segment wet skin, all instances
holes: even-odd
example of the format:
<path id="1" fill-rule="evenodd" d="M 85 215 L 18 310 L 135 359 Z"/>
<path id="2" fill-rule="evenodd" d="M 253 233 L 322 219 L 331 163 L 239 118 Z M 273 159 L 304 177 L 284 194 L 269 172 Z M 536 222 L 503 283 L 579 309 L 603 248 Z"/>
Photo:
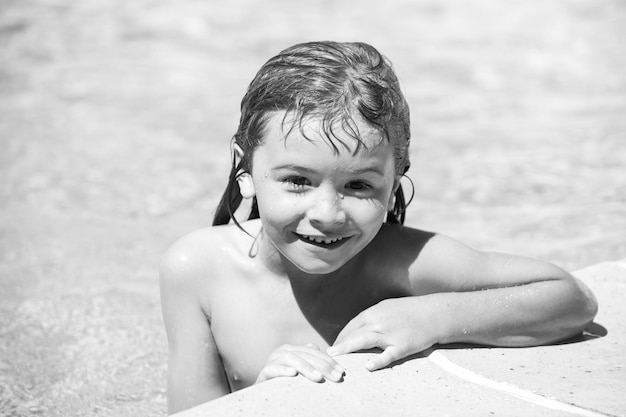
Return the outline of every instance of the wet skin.
<path id="1" fill-rule="evenodd" d="M 313 342 L 323 350 L 331 344 L 346 323 L 360 312 L 384 299 L 414 294 L 408 278 L 408 268 L 432 234 L 416 231 L 412 237 L 406 240 L 405 251 L 399 251 L 399 246 L 384 244 L 385 235 L 392 235 L 387 229 L 394 226 L 386 226 L 379 234 L 380 242 L 374 242 L 366 247 L 362 252 L 338 270 L 323 277 L 283 279 L 266 267 L 261 259 L 247 256 L 250 248 L 243 245 L 234 245 L 222 251 L 215 278 L 206 283 L 205 304 L 211 307 L 211 330 L 233 389 L 239 389 L 253 384 L 268 357 L 275 349 L 284 344 L 303 346 Z M 235 238 L 229 235 L 238 231 L 218 228 L 221 240 L 234 242 Z M 245 222 L 245 228 L 253 233 L 260 229 L 260 221 Z M 385 262 L 384 258 L 393 259 L 393 254 L 396 260 Z"/>
<path id="2" fill-rule="evenodd" d="M 268 355 L 283 343 L 301 345 L 312 343 L 324 348 L 331 344 L 344 325 L 359 312 L 383 299 L 409 294 L 406 279 L 389 280 L 382 284 L 376 276 L 366 273 L 364 267 L 373 256 L 365 250 L 378 234 L 392 201 L 396 183 L 393 148 L 379 133 L 363 123 L 357 123 L 362 144 L 358 150 L 356 140 L 340 130 L 337 138 L 344 144 L 335 149 L 317 131 L 317 121 L 306 124 L 304 132 L 294 129 L 285 137 L 282 123 L 284 114 L 278 113 L 268 122 L 263 143 L 255 150 L 252 162 L 252 173 L 241 176 L 240 187 L 245 198 L 256 197 L 261 219 L 254 243 L 254 257 L 249 257 L 243 270 L 235 274 L 241 276 L 253 276 L 264 281 L 263 286 L 246 283 L 234 294 L 247 293 L 250 297 L 233 297 L 227 320 L 232 325 L 232 310 L 241 312 L 236 328 L 248 330 L 238 332 L 238 337 L 226 336 L 230 331 L 213 316 L 212 329 L 220 352 L 238 352 L 238 357 L 247 356 L 245 361 L 230 358 L 231 354 L 222 355 L 232 384 L 238 387 L 251 383 Z M 255 354 L 239 347 L 263 339 L 266 348 L 257 345 Z M 262 293 L 252 293 L 250 288 L 258 287 Z M 240 308 L 232 309 L 232 303 L 240 303 Z M 224 340 L 237 340 L 236 346 Z M 394 275 L 390 270 L 379 275 Z M 255 317 L 264 317 L 262 324 Z"/>
<path id="3" fill-rule="evenodd" d="M 285 138 L 283 126 L 284 113 L 278 112 L 267 123 L 264 142 L 254 151 L 251 174 L 242 176 L 239 183 L 245 198 L 256 197 L 265 238 L 259 241 L 259 256 L 271 270 L 298 276 L 326 274 L 337 270 L 363 249 L 376 235 L 386 216 L 397 182 L 394 163 L 393 146 L 377 132 L 362 122 L 356 123 L 362 144 L 357 149 L 357 141 L 342 130 L 337 131 L 336 149 L 318 133 L 319 121 L 313 120 L 305 124 L 302 131 L 293 128 Z"/>
<path id="4" fill-rule="evenodd" d="M 304 369 L 289 362 L 295 357 L 280 346 L 287 344 L 302 348 L 313 342 L 323 350 L 333 343 L 333 355 L 377 347 L 383 349 L 367 369 L 374 370 L 438 344 L 465 342 L 501 346 L 529 346 L 557 341 L 581 332 L 598 310 L 593 295 L 584 285 L 562 269 L 538 260 L 496 252 L 478 251 L 450 238 L 398 225 L 382 225 L 398 181 L 393 164 L 393 149 L 373 131 L 360 124 L 359 130 L 365 145 L 357 151 L 353 138 L 340 137 L 347 147 L 339 145 L 336 153 L 316 132 L 316 124 L 305 125 L 307 139 L 296 129 L 285 139 L 280 128 L 280 115 L 269 122 L 265 140 L 253 154 L 252 172 L 241 175 L 239 184 L 243 198 L 257 198 L 261 219 L 241 223 L 247 234 L 232 225 L 204 228 L 185 237 L 168 249 L 161 266 L 161 291 L 164 321 L 169 337 L 168 406 L 172 412 L 218 397 L 263 380 L 300 373 L 313 381 Z M 335 360 L 318 351 L 315 366 L 328 376 Z"/>

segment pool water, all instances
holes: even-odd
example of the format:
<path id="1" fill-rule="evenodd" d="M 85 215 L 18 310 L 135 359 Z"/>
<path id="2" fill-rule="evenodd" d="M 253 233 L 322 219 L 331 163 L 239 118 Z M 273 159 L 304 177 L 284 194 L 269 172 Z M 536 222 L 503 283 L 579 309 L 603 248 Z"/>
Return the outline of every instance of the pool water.
<path id="1" fill-rule="evenodd" d="M 230 137 L 236 128 L 239 102 L 251 77 L 266 59 L 293 43 L 314 39 L 363 40 L 375 45 L 393 61 L 412 109 L 413 142 L 411 175 L 416 194 L 407 214 L 407 225 L 449 234 L 478 247 L 513 251 L 548 259 L 572 270 L 594 263 L 626 257 L 626 177 L 622 174 L 626 152 L 626 59 L 621 41 L 626 31 L 626 6 L 619 0 L 544 1 L 511 4 L 492 0 L 464 1 L 394 0 L 384 8 L 372 0 L 321 3 L 303 8 L 286 0 L 273 1 L 271 5 L 245 0 L 218 5 L 199 0 L 165 3 L 156 0 L 67 2 L 46 0 L 4 1 L 0 15 L 0 281 L 0 416 L 128 416 L 165 414 L 165 382 L 167 343 L 161 320 L 158 289 L 158 265 L 161 254 L 177 237 L 208 223 L 226 180 Z"/>

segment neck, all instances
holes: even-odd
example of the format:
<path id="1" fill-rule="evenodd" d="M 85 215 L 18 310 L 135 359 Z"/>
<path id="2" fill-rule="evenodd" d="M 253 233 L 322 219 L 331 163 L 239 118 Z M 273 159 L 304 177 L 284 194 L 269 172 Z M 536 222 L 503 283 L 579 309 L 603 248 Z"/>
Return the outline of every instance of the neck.
<path id="1" fill-rule="evenodd" d="M 364 293 L 360 285 L 355 285 L 355 281 L 361 280 L 364 274 L 357 271 L 359 262 L 355 257 L 338 269 L 328 274 L 310 274 L 299 269 L 279 252 L 261 228 L 255 242 L 254 251 L 259 259 L 276 278 L 282 280 L 284 284 L 290 286 L 295 300 L 305 318 L 317 332 L 328 344 L 332 344 L 338 334 L 348 321 L 373 303 L 368 301 L 364 304 L 363 300 L 372 298 Z"/>

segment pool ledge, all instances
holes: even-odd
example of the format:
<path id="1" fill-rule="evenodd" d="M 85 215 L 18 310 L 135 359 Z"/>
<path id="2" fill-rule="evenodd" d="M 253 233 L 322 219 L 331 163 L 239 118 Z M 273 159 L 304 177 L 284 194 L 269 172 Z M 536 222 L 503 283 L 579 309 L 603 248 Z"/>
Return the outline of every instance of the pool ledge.
<path id="1" fill-rule="evenodd" d="M 527 348 L 488 348 L 446 347 L 433 350 L 379 372 L 369 373 L 363 366 L 372 353 L 347 354 L 336 359 L 347 369 L 343 383 L 312 383 L 301 378 L 278 378 L 234 393 L 177 414 L 176 417 L 232 416 L 324 416 L 333 415 L 349 417 L 378 416 L 573 416 L 626 416 L 626 402 L 623 395 L 626 389 L 626 316 L 626 260 L 597 264 L 575 272 L 595 292 L 601 308 L 596 320 L 579 339 L 556 345 Z"/>

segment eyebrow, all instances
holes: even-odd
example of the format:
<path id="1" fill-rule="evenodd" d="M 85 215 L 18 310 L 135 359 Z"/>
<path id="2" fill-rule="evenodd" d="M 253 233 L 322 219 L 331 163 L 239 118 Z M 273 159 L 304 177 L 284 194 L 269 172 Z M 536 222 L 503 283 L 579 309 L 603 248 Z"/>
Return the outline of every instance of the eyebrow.
<path id="1" fill-rule="evenodd" d="M 305 166 L 294 164 L 285 164 L 272 168 L 273 171 L 283 170 L 284 169 L 288 170 L 301 171 L 312 173 L 316 173 L 317 171 L 311 168 Z M 384 176 L 383 171 L 377 167 L 367 167 L 363 168 L 349 171 L 352 175 L 358 175 L 366 173 L 374 173 L 379 175 Z"/>

